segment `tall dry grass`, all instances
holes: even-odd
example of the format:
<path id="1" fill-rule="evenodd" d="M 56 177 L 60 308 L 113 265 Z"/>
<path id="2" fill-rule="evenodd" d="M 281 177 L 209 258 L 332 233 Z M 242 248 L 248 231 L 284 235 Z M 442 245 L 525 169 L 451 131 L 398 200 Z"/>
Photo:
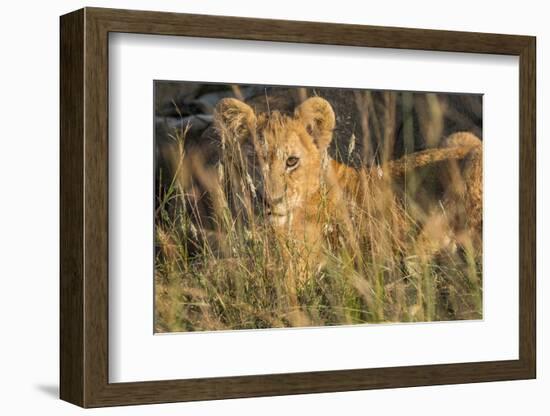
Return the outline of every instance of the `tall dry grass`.
<path id="1" fill-rule="evenodd" d="M 303 251 L 295 249 L 296 240 L 276 235 L 268 224 L 262 199 L 261 178 L 254 166 L 253 156 L 238 144 L 223 140 L 220 144 L 220 160 L 211 164 L 202 148 L 185 146 L 188 131 L 182 127 L 171 135 L 174 150 L 169 155 L 169 169 L 157 173 L 168 177 L 156 192 L 155 329 L 160 332 L 246 329 L 353 324 L 478 319 L 482 317 L 482 276 L 481 249 L 463 237 L 460 246 L 448 238 L 452 233 L 452 216 L 431 190 L 437 188 L 439 176 L 460 182 L 460 176 L 443 174 L 453 167 L 442 164 L 407 175 L 399 184 L 383 173 L 383 162 L 391 158 L 398 100 L 402 100 L 401 111 L 410 111 L 415 106 L 422 106 L 422 115 L 418 120 L 431 145 L 437 146 L 435 137 L 440 134 L 442 109 L 436 98 L 426 95 L 424 103 L 406 94 L 385 93 L 383 111 L 373 111 L 375 105 L 369 92 L 361 92 L 355 98 L 366 132 L 376 132 L 375 147 L 370 137 L 351 140 L 345 151 L 350 154 L 335 156 L 344 159 L 356 151 L 355 140 L 362 140 L 363 157 L 369 165 L 376 158 L 382 161 L 382 167 L 362 171 L 364 196 L 348 205 L 332 218 L 324 219 L 323 260 L 318 266 L 298 271 L 296 266 L 303 263 Z M 406 148 L 414 144 L 412 121 L 405 116 L 404 143 Z M 446 182 L 446 186 L 460 187 L 462 184 Z"/>

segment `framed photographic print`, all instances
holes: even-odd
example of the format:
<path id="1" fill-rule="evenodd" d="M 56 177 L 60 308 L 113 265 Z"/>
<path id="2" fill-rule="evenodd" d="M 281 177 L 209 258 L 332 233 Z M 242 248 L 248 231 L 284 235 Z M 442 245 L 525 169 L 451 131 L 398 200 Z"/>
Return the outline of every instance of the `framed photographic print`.
<path id="1" fill-rule="evenodd" d="M 535 378 L 536 372 L 535 291 L 535 37 L 89 8 L 61 16 L 61 399 L 87 407 L 311 393 Z"/>

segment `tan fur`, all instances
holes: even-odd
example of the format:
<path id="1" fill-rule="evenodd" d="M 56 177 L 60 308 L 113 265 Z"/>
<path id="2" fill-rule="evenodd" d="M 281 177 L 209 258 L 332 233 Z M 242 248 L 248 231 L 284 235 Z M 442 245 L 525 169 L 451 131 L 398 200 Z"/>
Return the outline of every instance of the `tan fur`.
<path id="1" fill-rule="evenodd" d="M 468 216 L 471 212 L 473 228 L 481 227 L 481 141 L 471 133 L 454 133 L 443 142 L 443 147 L 414 153 L 372 168 L 358 170 L 329 158 L 327 151 L 335 124 L 335 115 L 329 103 L 320 97 L 312 97 L 297 107 L 293 115 L 287 115 L 276 112 L 255 114 L 251 107 L 237 99 L 224 99 L 216 106 L 215 125 L 225 140 L 252 141 L 262 171 L 266 197 L 269 204 L 268 217 L 276 232 L 286 237 L 291 236 L 297 243 L 296 249 L 302 250 L 305 256 L 316 257 L 327 231 L 327 225 L 336 222 L 342 226 L 346 236 L 352 235 L 344 229 L 354 226 L 350 221 L 352 204 L 364 201 L 370 194 L 368 188 L 384 181 L 397 179 L 418 168 L 443 161 L 457 161 L 462 165 L 449 175 L 458 174 L 462 176 L 464 187 L 446 192 L 444 202 L 450 205 L 458 198 L 464 198 Z M 297 166 L 289 166 L 290 158 L 298 158 Z"/>

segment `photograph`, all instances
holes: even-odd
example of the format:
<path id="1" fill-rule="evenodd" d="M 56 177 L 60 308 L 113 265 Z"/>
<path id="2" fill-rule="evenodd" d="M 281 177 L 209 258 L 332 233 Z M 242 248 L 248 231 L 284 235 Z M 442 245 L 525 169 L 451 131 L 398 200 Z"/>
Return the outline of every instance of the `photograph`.
<path id="1" fill-rule="evenodd" d="M 7 373 L 35 385 L 12 393 L 12 406 L 28 403 L 78 414 L 81 408 L 158 408 L 228 406 L 242 414 L 242 403 L 251 403 L 250 414 L 273 413 L 335 412 L 346 399 L 351 409 L 364 399 L 373 410 L 387 409 L 388 395 L 401 413 L 440 413 L 441 405 L 426 410 L 425 391 L 442 403 L 457 403 L 456 414 L 503 411 L 536 410 L 548 386 L 540 381 L 540 307 L 541 213 L 539 123 L 541 40 L 548 26 L 532 7 L 516 8 L 493 20 L 488 6 L 460 19 L 433 6 L 431 19 L 420 7 L 390 7 L 361 15 L 361 6 L 323 8 L 295 3 L 285 11 L 242 6 L 196 10 L 169 5 L 122 9 L 92 6 L 41 13 L 43 37 L 31 32 L 26 38 L 48 56 L 59 56 L 50 71 L 36 71 L 37 97 L 52 95 L 60 103 L 33 113 L 45 134 L 34 135 L 33 152 L 20 149 L 28 140 L 9 140 L 7 180 L 35 202 L 27 203 L 6 191 L 22 221 L 6 216 L 22 239 L 10 243 L 21 255 L 12 275 L 35 265 L 36 282 L 16 278 L 7 309 L 29 315 L 14 322 L 28 333 L 22 344 L 35 345 L 43 330 L 53 337 L 35 365 L 26 366 L 15 360 Z M 19 138 L 27 97 L 21 91 L 27 72 L 20 81 L 6 84 L 20 99 L 5 99 L 17 114 L 10 137 Z M 22 303 L 15 286 L 35 282 L 38 296 Z M 27 59 L 25 41 L 13 42 L 18 61 Z M 45 160 L 50 158 L 52 186 L 43 185 Z M 50 208 L 56 222 L 42 215 L 48 197 L 57 195 Z M 57 282 L 45 281 L 42 269 L 50 263 Z M 29 237 L 37 237 L 33 260 L 29 263 Z M 20 155 L 33 157 L 23 170 Z M 35 230 L 22 233 L 21 223 Z M 468 400 L 455 399 L 467 391 Z M 214 413 L 233 414 L 230 408 Z"/>
<path id="2" fill-rule="evenodd" d="M 406 323 L 483 320 L 482 236 L 483 210 L 482 94 L 216 83 L 154 80 L 154 94 L 154 270 L 154 333 Z"/>

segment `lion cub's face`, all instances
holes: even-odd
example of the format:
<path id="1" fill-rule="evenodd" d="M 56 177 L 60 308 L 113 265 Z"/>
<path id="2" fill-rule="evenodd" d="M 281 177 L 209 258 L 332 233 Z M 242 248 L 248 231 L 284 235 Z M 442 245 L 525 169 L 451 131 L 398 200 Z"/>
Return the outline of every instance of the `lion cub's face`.
<path id="1" fill-rule="evenodd" d="M 275 113 L 260 122 L 266 126 L 259 131 L 259 152 L 263 160 L 263 176 L 268 215 L 273 225 L 285 225 L 296 215 L 296 211 L 318 192 L 321 173 L 321 154 L 303 124 L 298 120 L 291 119 Z"/>
<path id="2" fill-rule="evenodd" d="M 268 217 L 274 226 L 292 225 L 293 220 L 303 217 L 308 210 L 312 211 L 316 208 L 310 205 L 318 203 L 319 189 L 325 166 L 323 162 L 326 149 L 332 138 L 332 133 L 335 123 L 334 113 L 329 103 L 321 98 L 315 97 L 307 100 L 296 108 L 294 115 L 290 116 L 276 112 L 255 114 L 251 107 L 237 99 L 224 99 L 217 106 L 215 116 L 216 125 L 220 132 L 242 144 L 248 141 L 253 145 L 261 168 Z"/>

